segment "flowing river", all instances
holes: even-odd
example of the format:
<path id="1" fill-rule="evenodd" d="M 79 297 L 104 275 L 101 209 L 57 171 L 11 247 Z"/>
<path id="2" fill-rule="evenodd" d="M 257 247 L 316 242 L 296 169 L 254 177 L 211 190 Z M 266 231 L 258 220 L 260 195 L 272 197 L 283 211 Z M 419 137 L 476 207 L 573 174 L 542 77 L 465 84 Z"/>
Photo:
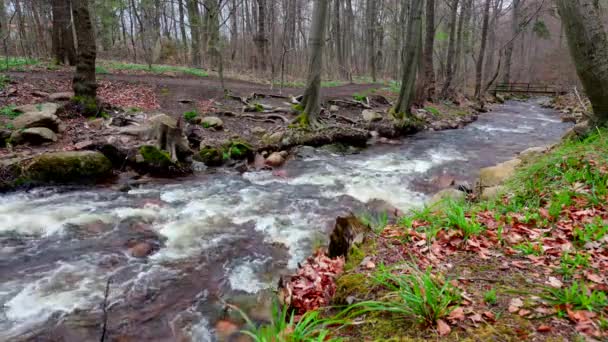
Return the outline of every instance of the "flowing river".
<path id="1" fill-rule="evenodd" d="M 555 143 L 570 125 L 562 123 L 557 113 L 540 107 L 540 100 L 525 102 L 510 102 L 480 116 L 479 120 L 463 129 L 438 132 L 425 132 L 403 139 L 401 145 L 375 145 L 356 154 L 341 155 L 325 149 L 302 148 L 297 158 L 289 162 L 279 174 L 266 171 L 241 173 L 224 170 L 201 173 L 188 179 L 172 183 L 151 183 L 125 193 L 108 188 L 69 189 L 50 188 L 0 195 L 0 340 L 99 341 L 103 319 L 103 304 L 107 280 L 111 278 L 107 302 L 107 335 L 122 341 L 214 341 L 214 322 L 224 317 L 223 301 L 239 304 L 255 317 L 268 300 L 257 294 L 276 286 L 278 277 L 296 266 L 317 245 L 325 242 L 336 216 L 364 208 L 366 203 L 378 198 L 402 210 L 423 206 L 435 189 L 434 180 L 444 177 L 473 181 L 479 168 L 509 159 L 525 148 Z M 133 258 L 127 249 L 133 241 L 145 242 L 156 251 L 147 258 Z"/>

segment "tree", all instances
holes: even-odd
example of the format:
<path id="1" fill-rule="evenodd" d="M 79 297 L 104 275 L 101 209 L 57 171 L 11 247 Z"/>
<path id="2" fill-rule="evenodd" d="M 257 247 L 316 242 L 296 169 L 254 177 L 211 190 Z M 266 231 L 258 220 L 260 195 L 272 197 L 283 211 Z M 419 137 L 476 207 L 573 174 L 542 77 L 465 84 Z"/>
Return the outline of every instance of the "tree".
<path id="1" fill-rule="evenodd" d="M 484 58 L 486 51 L 486 46 L 488 33 L 490 4 L 491 0 L 486 0 L 484 11 L 482 29 L 481 45 L 477 61 L 476 68 L 475 96 L 478 101 L 481 100 L 482 93 L 482 89 L 483 71 Z"/>
<path id="2" fill-rule="evenodd" d="M 95 35 L 89 11 L 88 0 L 73 0 L 72 9 L 78 45 L 78 56 L 76 66 L 76 70 L 73 81 L 73 88 L 76 98 L 80 103 L 85 105 L 86 114 L 91 114 L 90 112 L 97 111 L 96 92 L 97 85 L 95 72 L 96 52 Z"/>
<path id="3" fill-rule="evenodd" d="M 52 0 L 52 12 L 53 16 L 52 35 L 52 43 L 53 55 L 57 64 L 65 64 L 74 65 L 76 61 L 76 53 L 74 45 L 74 38 L 70 16 L 71 0 Z"/>
<path id="4" fill-rule="evenodd" d="M 326 21 L 327 16 L 328 0 L 315 0 L 313 11 L 313 20 L 310 33 L 309 42 L 309 65 L 306 89 L 301 104 L 302 113 L 296 119 L 301 126 L 308 127 L 315 129 L 320 128 L 319 115 L 321 110 L 320 103 L 320 95 L 323 49 L 325 42 Z"/>
<path id="5" fill-rule="evenodd" d="M 266 20 L 265 7 L 266 9 L 266 0 L 257 0 L 258 7 L 257 28 L 257 34 L 254 39 L 258 51 L 257 60 L 257 67 L 262 71 L 266 71 L 267 68 L 266 63 L 267 47 L 266 28 L 265 24 Z"/>
<path id="6" fill-rule="evenodd" d="M 435 75 L 433 61 L 433 56 L 435 37 L 436 32 L 435 25 L 435 0 L 427 0 L 426 5 L 426 27 L 424 48 L 422 56 L 422 66 L 424 79 L 421 94 L 424 100 L 433 101 L 435 97 L 436 87 Z"/>
<path id="7" fill-rule="evenodd" d="M 401 86 L 397 102 L 391 111 L 394 118 L 402 120 L 411 115 L 411 107 L 413 103 L 415 86 L 416 81 L 419 57 L 421 53 L 422 25 L 422 8 L 423 0 L 412 0 L 407 27 L 407 32 L 406 43 L 402 58 L 403 68 Z"/>
<path id="8" fill-rule="evenodd" d="M 456 52 L 456 32 L 457 20 L 458 8 L 459 0 L 451 0 L 451 8 L 450 21 L 449 23 L 450 27 L 450 31 L 448 51 L 447 59 L 446 64 L 446 78 L 442 89 L 441 96 L 443 98 L 448 98 L 454 96 L 451 93 L 452 88 L 452 84 L 454 77 L 455 72 Z"/>
<path id="9" fill-rule="evenodd" d="M 197 67 L 201 67 L 201 55 L 200 48 L 201 38 L 200 40 L 201 26 L 200 12 L 197 0 L 187 0 L 187 7 L 188 17 L 190 26 L 191 40 L 192 66 Z"/>
<path id="10" fill-rule="evenodd" d="M 503 83 L 510 83 L 511 79 L 512 59 L 515 41 L 519 33 L 520 27 L 519 19 L 520 15 L 520 11 L 522 4 L 524 0 L 513 0 L 512 5 L 512 9 L 513 13 L 512 16 L 511 29 L 513 39 L 509 40 L 505 49 L 505 65 L 503 77 Z"/>
<path id="11" fill-rule="evenodd" d="M 373 82 L 376 82 L 376 69 L 377 65 L 376 58 L 376 35 L 375 37 L 377 23 L 376 4 L 377 0 L 367 0 L 366 10 L 367 24 L 367 36 L 368 60 L 371 74 Z"/>
<path id="12" fill-rule="evenodd" d="M 593 108 L 593 114 L 591 118 L 592 124 L 598 126 L 605 126 L 608 122 L 608 38 L 602 20 L 601 9 L 597 0 L 556 0 L 560 16 L 563 22 L 571 54 L 575 63 L 577 73 L 590 100 Z"/>

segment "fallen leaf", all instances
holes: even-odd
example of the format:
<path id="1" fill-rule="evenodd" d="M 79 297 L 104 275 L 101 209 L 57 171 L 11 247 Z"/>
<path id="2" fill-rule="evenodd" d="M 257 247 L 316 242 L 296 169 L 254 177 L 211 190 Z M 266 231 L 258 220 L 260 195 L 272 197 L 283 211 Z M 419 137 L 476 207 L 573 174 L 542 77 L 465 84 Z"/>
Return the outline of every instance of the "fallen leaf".
<path id="1" fill-rule="evenodd" d="M 514 313 L 518 311 L 524 305 L 523 301 L 519 298 L 512 298 L 509 304 L 508 310 L 510 313 Z"/>
<path id="2" fill-rule="evenodd" d="M 484 317 L 489 321 L 494 322 L 495 320 L 495 314 L 491 311 L 486 311 L 483 313 L 483 317 Z"/>
<path id="3" fill-rule="evenodd" d="M 478 313 L 476 313 L 474 314 L 469 317 L 472 321 L 476 323 L 480 322 L 484 321 L 483 320 L 482 316 Z"/>
<path id="4" fill-rule="evenodd" d="M 437 329 L 440 336 L 444 336 L 448 335 L 451 331 L 451 329 L 449 325 L 442 320 L 441 319 L 437 321 Z"/>
<path id="5" fill-rule="evenodd" d="M 529 310 L 525 309 L 521 309 L 520 311 L 519 309 L 518 315 L 523 316 L 521 317 L 529 315 L 532 312 Z"/>
<path id="6" fill-rule="evenodd" d="M 604 278 L 599 275 L 592 273 L 585 273 L 585 277 L 589 280 L 595 283 L 601 284 L 604 283 Z"/>
<path id="7" fill-rule="evenodd" d="M 460 321 L 464 320 L 465 317 L 463 308 L 462 307 L 458 307 L 451 312 L 447 318 L 450 321 Z"/>
<path id="8" fill-rule="evenodd" d="M 552 330 L 551 326 L 545 325 L 540 325 L 537 329 L 537 331 L 543 333 L 550 332 Z"/>
<path id="9" fill-rule="evenodd" d="M 555 288 L 560 288 L 564 285 L 563 284 L 560 280 L 555 277 L 549 277 L 548 281 L 547 283 L 551 286 Z"/>

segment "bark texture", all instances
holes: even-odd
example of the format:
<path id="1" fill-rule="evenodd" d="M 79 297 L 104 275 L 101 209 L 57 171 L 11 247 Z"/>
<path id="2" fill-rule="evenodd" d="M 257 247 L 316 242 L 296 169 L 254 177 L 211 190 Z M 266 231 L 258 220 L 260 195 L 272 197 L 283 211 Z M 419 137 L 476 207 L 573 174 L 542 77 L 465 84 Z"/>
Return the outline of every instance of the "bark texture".
<path id="1" fill-rule="evenodd" d="M 411 107 L 414 101 L 415 87 L 419 62 L 418 62 L 421 51 L 422 25 L 422 8 L 423 0 L 412 0 L 407 28 L 407 33 L 405 49 L 403 56 L 403 73 L 400 91 L 398 99 L 393 110 L 393 116 L 398 119 L 403 119 L 411 115 Z"/>
<path id="2" fill-rule="evenodd" d="M 71 9 L 71 0 L 52 0 L 52 12 L 53 16 L 52 39 L 53 55 L 57 64 L 64 64 L 75 65 L 76 61 L 76 54 L 70 13 Z"/>
<path id="3" fill-rule="evenodd" d="M 86 107 L 96 106 L 96 88 L 97 88 L 95 71 L 96 53 L 95 35 L 91 19 L 87 0 L 73 0 L 72 8 L 75 26 L 77 34 L 78 50 L 78 58 L 76 66 L 76 70 L 73 81 L 73 89 L 76 97 L 86 104 Z M 94 108 L 86 108 L 88 112 Z"/>
<path id="4" fill-rule="evenodd" d="M 576 65 L 577 73 L 592 104 L 593 112 L 592 120 L 595 125 L 604 126 L 608 123 L 608 38 L 602 20 L 601 10 L 597 0 L 556 0 L 559 12 L 563 22 L 571 54 Z"/>
<path id="5" fill-rule="evenodd" d="M 476 100 L 480 100 L 482 95 L 482 88 L 483 72 L 484 58 L 486 51 L 487 38 L 488 34 L 490 4 L 491 0 L 486 0 L 484 11 L 482 29 L 481 45 L 477 61 L 476 68 L 475 96 Z"/>

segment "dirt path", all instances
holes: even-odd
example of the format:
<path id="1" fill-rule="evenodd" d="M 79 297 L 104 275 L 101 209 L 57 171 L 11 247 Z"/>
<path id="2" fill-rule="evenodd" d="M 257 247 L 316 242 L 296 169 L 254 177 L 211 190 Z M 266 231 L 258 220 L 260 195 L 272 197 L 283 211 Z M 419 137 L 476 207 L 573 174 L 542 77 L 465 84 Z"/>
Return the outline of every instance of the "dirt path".
<path id="1" fill-rule="evenodd" d="M 188 105 L 184 105 L 180 100 L 188 100 L 194 103 L 211 100 L 221 102 L 224 96 L 220 81 L 217 77 L 203 77 L 182 76 L 176 77 L 152 75 L 107 74 L 98 76 L 99 80 L 117 81 L 149 85 L 157 95 L 161 109 L 171 114 L 181 114 L 184 110 L 188 110 Z M 232 79 L 225 79 L 225 85 L 234 95 L 241 96 L 249 95 L 255 92 L 265 94 L 280 95 L 278 88 L 273 89 L 268 85 Z M 71 81 L 73 73 L 62 71 L 50 72 L 10 72 L 6 74 L 17 82 L 32 80 L 50 79 L 67 81 Z M 323 99 L 330 99 L 350 97 L 355 93 L 378 88 L 378 85 L 370 84 L 352 84 L 342 86 L 326 88 L 322 90 Z M 300 95 L 304 90 L 300 88 L 283 88 L 283 95 Z"/>

